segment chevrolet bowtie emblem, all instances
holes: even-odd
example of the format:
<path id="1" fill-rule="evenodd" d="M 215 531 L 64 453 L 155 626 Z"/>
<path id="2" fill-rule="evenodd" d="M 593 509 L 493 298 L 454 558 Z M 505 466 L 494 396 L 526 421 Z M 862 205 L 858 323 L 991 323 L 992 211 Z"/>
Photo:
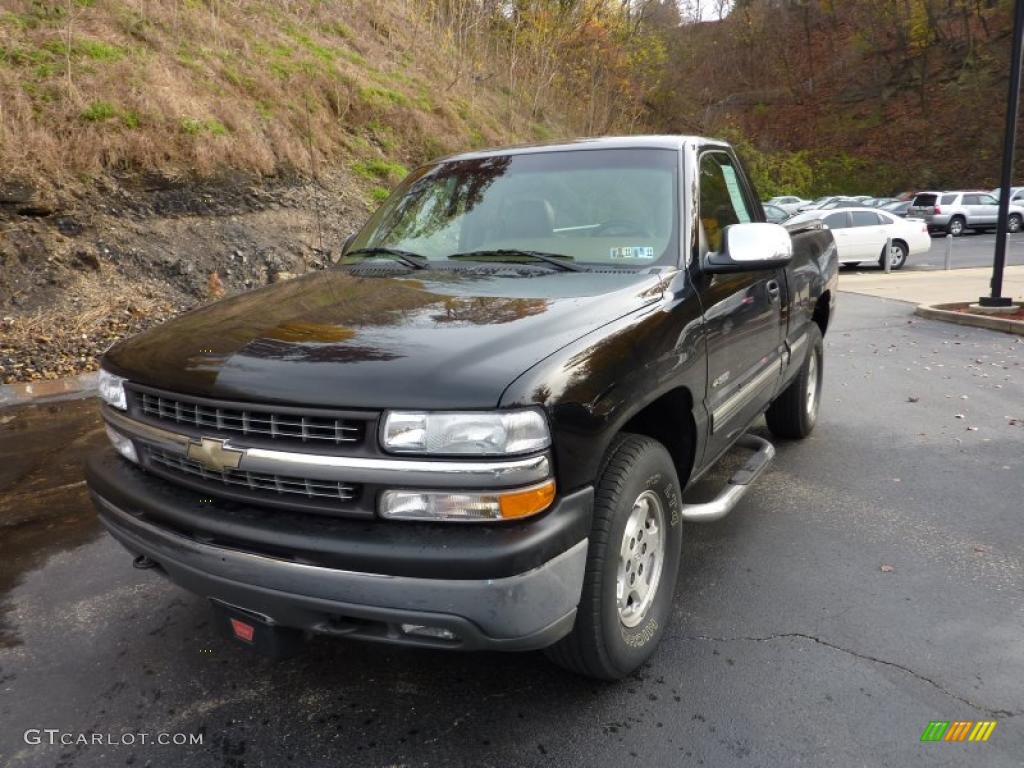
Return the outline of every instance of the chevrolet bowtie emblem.
<path id="1" fill-rule="evenodd" d="M 225 447 L 226 440 L 213 439 L 204 437 L 197 441 L 190 441 L 187 450 L 187 458 L 199 462 L 209 469 L 216 471 L 222 471 L 226 469 L 234 469 L 238 467 L 244 451 Z"/>

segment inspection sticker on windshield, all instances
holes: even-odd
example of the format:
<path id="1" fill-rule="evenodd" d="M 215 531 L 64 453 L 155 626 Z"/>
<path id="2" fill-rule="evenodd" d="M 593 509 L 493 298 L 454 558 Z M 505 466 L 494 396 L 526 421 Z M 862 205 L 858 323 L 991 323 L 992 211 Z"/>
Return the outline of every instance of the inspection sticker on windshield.
<path id="1" fill-rule="evenodd" d="M 622 247 L 612 247 L 610 250 L 610 258 L 614 260 L 619 259 L 630 259 L 651 260 L 655 259 L 654 248 L 649 246 L 624 246 Z"/>

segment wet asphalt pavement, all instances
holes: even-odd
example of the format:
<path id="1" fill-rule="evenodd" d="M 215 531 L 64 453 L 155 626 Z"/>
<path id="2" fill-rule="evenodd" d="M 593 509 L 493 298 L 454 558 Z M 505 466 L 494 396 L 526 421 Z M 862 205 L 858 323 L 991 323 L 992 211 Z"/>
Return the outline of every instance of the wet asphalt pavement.
<path id="1" fill-rule="evenodd" d="M 921 320 L 905 304 L 844 293 L 826 344 L 826 377 L 821 421 L 806 443 L 780 443 L 776 462 L 735 512 L 719 524 L 687 528 L 673 623 L 653 660 L 632 678 L 615 685 L 582 680 L 552 667 L 541 655 L 447 654 L 316 639 L 298 658 L 274 664 L 221 642 L 204 603 L 151 573 L 132 570 L 129 556 L 98 527 L 80 481 L 78 462 L 86 451 L 105 440 L 89 401 L 0 412 L 0 765 L 23 766 L 449 766 L 663 766 L 1019 766 L 1024 752 L 1024 342 L 1018 337 Z M 203 745 L 26 745 L 23 735 L 28 728 L 107 734 L 177 732 L 203 735 Z M 918 740 L 930 720 L 998 720 L 988 743 L 922 743 Z"/>

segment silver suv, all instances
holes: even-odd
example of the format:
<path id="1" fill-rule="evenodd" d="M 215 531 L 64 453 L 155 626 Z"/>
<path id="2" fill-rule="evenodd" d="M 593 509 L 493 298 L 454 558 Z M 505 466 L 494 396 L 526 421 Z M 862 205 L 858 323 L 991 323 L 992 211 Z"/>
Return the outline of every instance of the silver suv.
<path id="1" fill-rule="evenodd" d="M 917 193 L 907 213 L 908 217 L 925 219 L 929 231 L 943 231 L 958 237 L 967 229 L 980 231 L 996 229 L 998 221 L 998 199 L 988 192 L 978 191 L 952 191 L 944 192 L 931 191 Z M 1020 231 L 1024 222 L 1024 206 L 1011 202 L 1007 222 L 1008 232 L 1015 233 Z"/>

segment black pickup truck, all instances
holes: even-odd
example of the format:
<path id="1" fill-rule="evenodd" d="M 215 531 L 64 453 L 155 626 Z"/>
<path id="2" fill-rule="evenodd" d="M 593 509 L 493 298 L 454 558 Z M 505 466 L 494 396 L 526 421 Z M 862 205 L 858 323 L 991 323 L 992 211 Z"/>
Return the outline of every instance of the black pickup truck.
<path id="1" fill-rule="evenodd" d="M 410 174 L 346 246 L 337 266 L 202 307 L 111 348 L 102 359 L 101 408 L 113 446 L 88 461 L 88 484 L 103 524 L 135 557 L 136 567 L 152 568 L 212 602 L 228 635 L 268 653 L 289 654 L 308 633 L 452 649 L 546 650 L 553 661 L 584 674 L 612 680 L 628 674 L 649 657 L 669 623 L 685 522 L 713 521 L 730 512 L 771 459 L 774 447 L 746 430 L 763 414 L 774 436 L 801 439 L 813 429 L 820 401 L 824 337 L 833 313 L 837 276 L 836 248 L 827 228 L 790 231 L 769 223 L 731 147 L 717 140 L 671 136 L 611 138 L 468 153 L 422 167 Z M 750 459 L 709 503 L 685 504 L 681 492 L 735 444 L 752 449 Z"/>

